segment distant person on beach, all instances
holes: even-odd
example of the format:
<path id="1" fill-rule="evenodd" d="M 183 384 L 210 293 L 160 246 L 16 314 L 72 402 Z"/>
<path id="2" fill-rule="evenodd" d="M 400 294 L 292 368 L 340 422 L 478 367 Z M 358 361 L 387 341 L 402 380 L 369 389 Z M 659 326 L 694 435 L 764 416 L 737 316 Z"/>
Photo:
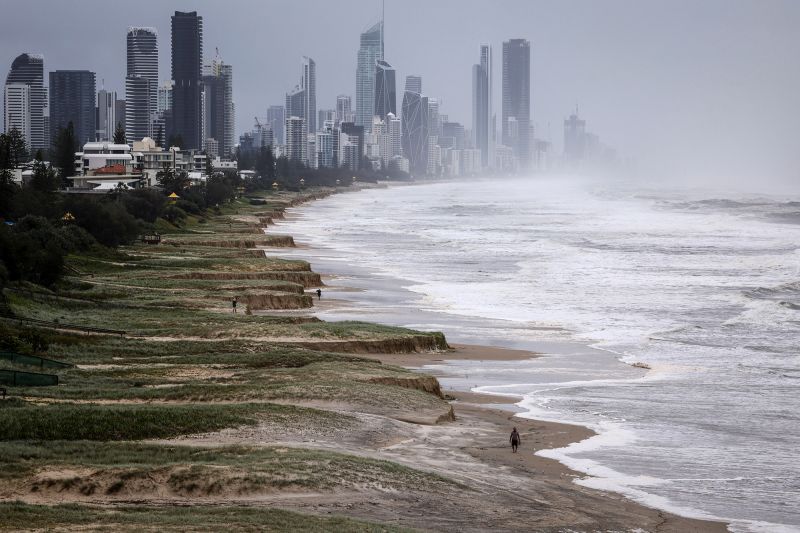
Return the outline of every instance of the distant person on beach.
<path id="1" fill-rule="evenodd" d="M 510 437 L 510 441 L 512 448 L 513 453 L 517 453 L 517 449 L 521 442 L 520 435 L 518 432 L 516 427 L 514 427 L 511 433 Z"/>
<path id="2" fill-rule="evenodd" d="M 321 299 L 322 292 L 321 289 L 318 288 L 316 291 L 318 298 L 319 299 Z"/>
<path id="3" fill-rule="evenodd" d="M 238 297 L 234 297 L 232 300 L 231 304 L 232 306 L 232 311 L 234 314 L 237 313 Z"/>

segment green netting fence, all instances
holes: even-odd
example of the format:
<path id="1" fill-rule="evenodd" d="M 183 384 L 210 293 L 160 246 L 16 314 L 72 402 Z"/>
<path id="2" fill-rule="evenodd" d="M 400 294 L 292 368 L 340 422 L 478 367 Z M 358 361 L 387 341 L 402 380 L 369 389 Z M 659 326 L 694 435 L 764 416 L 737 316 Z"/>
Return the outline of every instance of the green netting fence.
<path id="1" fill-rule="evenodd" d="M 20 354 L 13 352 L 0 351 L 0 360 L 6 360 L 12 363 L 38 367 L 39 368 L 69 368 L 73 366 L 72 364 L 36 356 Z"/>
<path id="2" fill-rule="evenodd" d="M 15 386 L 53 386 L 58 385 L 59 380 L 57 375 L 23 372 L 11 370 L 0 370 L 0 385 Z"/>

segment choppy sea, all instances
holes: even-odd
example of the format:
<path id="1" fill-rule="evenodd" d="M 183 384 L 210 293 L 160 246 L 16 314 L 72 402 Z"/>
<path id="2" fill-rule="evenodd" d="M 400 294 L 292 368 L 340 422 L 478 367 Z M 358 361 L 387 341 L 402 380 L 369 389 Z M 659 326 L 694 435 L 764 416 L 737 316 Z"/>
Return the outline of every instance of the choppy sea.
<path id="1" fill-rule="evenodd" d="M 319 312 L 324 319 L 363 319 L 445 332 L 450 341 L 533 349 L 545 355 L 529 362 L 450 362 L 445 386 L 513 396 L 526 416 L 587 425 L 599 435 L 563 449 L 541 452 L 587 474 L 580 484 L 619 492 L 648 505 L 688 516 L 731 520 L 735 531 L 800 531 L 800 202 L 786 197 L 738 194 L 709 190 L 677 190 L 563 176 L 537 177 L 395 186 L 337 195 L 297 209 L 274 231 L 292 234 L 304 247 L 292 253 L 311 261 L 315 270 L 336 276 L 329 284 L 354 290 L 326 290 L 324 296 L 341 300 L 334 310 Z"/>

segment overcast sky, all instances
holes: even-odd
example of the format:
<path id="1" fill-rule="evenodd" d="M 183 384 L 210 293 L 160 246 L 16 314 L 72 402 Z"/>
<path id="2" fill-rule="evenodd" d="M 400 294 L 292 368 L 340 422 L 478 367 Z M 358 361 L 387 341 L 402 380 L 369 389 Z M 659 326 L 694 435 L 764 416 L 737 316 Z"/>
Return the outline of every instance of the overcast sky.
<path id="1" fill-rule="evenodd" d="M 479 44 L 487 41 L 495 47 L 495 112 L 500 116 L 502 41 L 509 38 L 528 38 L 532 46 L 532 118 L 540 137 L 552 139 L 560 152 L 564 118 L 578 104 L 590 130 L 624 154 L 676 175 L 741 175 L 800 180 L 800 0 L 483 0 L 386 0 L 386 59 L 397 68 L 399 88 L 407 74 L 421 74 L 424 93 L 442 99 L 442 112 L 471 128 L 471 67 L 478 59 Z M 170 16 L 174 10 L 196 10 L 204 17 L 204 51 L 209 58 L 217 46 L 224 61 L 233 65 L 238 134 L 251 128 L 254 115 L 263 116 L 268 105 L 283 103 L 285 93 L 299 81 L 301 56 L 308 55 L 317 60 L 317 108 L 334 108 L 336 94 L 354 94 L 358 34 L 380 18 L 380 0 L 204 0 L 72 1 L 3 0 L 0 27 L 0 64 L 5 72 L 19 52 L 44 53 L 46 71 L 61 69 L 88 69 L 97 73 L 98 83 L 124 94 L 125 40 L 127 26 L 153 26 L 158 29 L 162 80 L 170 76 Z"/>

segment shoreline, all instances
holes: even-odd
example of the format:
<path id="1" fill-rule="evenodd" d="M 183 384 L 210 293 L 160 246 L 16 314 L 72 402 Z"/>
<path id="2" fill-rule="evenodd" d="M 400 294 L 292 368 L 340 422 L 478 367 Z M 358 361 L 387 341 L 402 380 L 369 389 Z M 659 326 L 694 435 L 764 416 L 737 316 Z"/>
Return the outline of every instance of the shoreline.
<path id="1" fill-rule="evenodd" d="M 539 450 L 563 448 L 598 434 L 584 426 L 519 417 L 514 407 L 516 401 L 513 397 L 443 389 L 455 412 L 457 423 L 467 422 L 480 425 L 483 430 L 493 428 L 498 434 L 497 442 L 489 444 L 475 437 L 470 445 L 462 447 L 463 451 L 482 462 L 496 468 L 511 469 L 515 474 L 538 480 L 542 477 L 549 488 L 558 493 L 569 493 L 573 502 L 586 498 L 592 500 L 592 515 L 605 518 L 610 515 L 630 518 L 631 522 L 626 527 L 642 527 L 642 521 L 647 523 L 646 528 L 660 531 L 681 532 L 716 532 L 729 531 L 727 522 L 686 517 L 642 504 L 623 494 L 611 491 L 592 489 L 579 485 L 573 481 L 587 475 L 573 470 L 556 460 L 536 455 Z M 401 354 L 358 354 L 364 357 L 392 365 L 430 374 L 424 367 L 454 361 L 525 361 L 541 355 L 533 351 L 471 344 L 451 344 L 452 350 L 440 352 Z M 503 430 L 510 430 L 511 425 L 517 426 L 524 439 L 519 453 L 512 455 L 505 443 Z M 305 311 L 314 314 L 315 310 L 333 310 L 345 302 L 358 305 L 355 301 L 335 298 L 324 298 L 322 303 L 315 299 L 315 306 Z M 353 293 L 361 290 L 336 285 L 337 274 L 320 272 L 328 287 L 338 293 Z M 531 449 L 524 444 L 532 440 L 534 445 Z M 304 244 L 302 250 L 311 250 L 312 246 Z M 602 522 L 594 527 L 607 528 Z M 434 376 L 446 377 L 446 372 Z M 287 221 L 294 217 L 287 214 Z"/>

